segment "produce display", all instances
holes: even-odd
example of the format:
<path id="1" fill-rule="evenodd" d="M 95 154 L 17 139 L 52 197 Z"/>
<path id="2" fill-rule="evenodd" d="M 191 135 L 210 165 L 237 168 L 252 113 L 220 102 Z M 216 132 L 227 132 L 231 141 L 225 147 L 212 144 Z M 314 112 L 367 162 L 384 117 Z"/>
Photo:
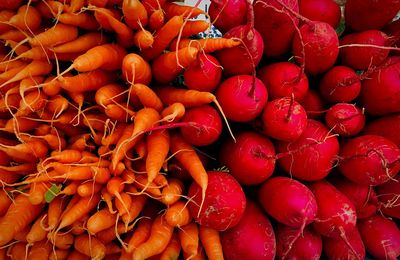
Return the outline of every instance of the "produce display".
<path id="1" fill-rule="evenodd" d="M 400 21 L 396 17 L 400 10 L 400 0 L 212 0 L 206 10 L 199 7 L 203 0 L 190 4 L 168 0 L 0 0 L 0 260 L 75 259 L 167 260 L 188 259 L 233 260 L 238 259 L 398 259 L 400 255 L 400 58 Z"/>

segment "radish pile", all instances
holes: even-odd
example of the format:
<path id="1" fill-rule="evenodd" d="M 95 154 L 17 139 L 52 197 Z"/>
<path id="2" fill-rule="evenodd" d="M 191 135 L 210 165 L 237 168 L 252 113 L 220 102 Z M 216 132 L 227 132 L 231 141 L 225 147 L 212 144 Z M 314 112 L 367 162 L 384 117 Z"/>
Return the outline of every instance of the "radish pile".
<path id="1" fill-rule="evenodd" d="M 400 24 L 395 18 L 400 10 L 400 0 L 348 0 L 340 4 L 332 0 L 212 0 L 207 14 L 196 6 L 189 6 L 166 0 L 4 0 L 0 5 L 0 259 L 228 259 L 364 259 L 368 257 L 393 260 L 400 256 L 400 60 L 399 56 Z M 212 25 L 222 33 L 223 37 L 210 37 Z M 195 20 L 198 15 L 204 15 L 207 20 Z"/>

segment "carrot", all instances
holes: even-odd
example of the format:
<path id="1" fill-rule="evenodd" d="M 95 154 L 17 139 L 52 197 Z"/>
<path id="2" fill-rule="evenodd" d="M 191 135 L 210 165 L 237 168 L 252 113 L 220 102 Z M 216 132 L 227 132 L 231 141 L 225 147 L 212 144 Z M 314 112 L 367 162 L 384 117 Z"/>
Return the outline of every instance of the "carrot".
<path id="1" fill-rule="evenodd" d="M 125 107 L 121 106 L 123 105 L 115 104 L 110 104 L 105 107 L 105 115 L 114 120 L 118 120 L 120 122 L 126 122 L 131 121 L 134 116 L 135 118 L 136 113 L 131 106 Z"/>
<path id="2" fill-rule="evenodd" d="M 162 189 L 161 202 L 165 204 L 166 205 L 171 205 L 178 201 L 182 195 L 184 189 L 184 185 L 183 184 L 180 180 L 172 178 L 169 178 L 168 183 L 168 185 Z"/>
<path id="3" fill-rule="evenodd" d="M 84 0 L 71 0 L 70 3 L 69 7 L 68 5 L 65 11 L 69 13 L 74 13 L 78 11 L 82 8 L 84 7 L 86 1 Z"/>
<path id="4" fill-rule="evenodd" d="M 122 10 L 126 24 L 131 28 L 135 30 L 137 30 L 141 28 L 146 26 L 148 22 L 148 16 L 147 11 L 142 3 L 138 0 L 123 0 L 122 5 Z"/>
<path id="5" fill-rule="evenodd" d="M 111 227 L 115 224 L 116 220 L 116 215 L 109 212 L 110 211 L 106 208 L 100 210 L 95 213 L 88 219 L 87 223 L 87 227 L 89 234 L 95 234 L 101 231 Z"/>
<path id="6" fill-rule="evenodd" d="M 148 185 L 149 184 L 154 181 L 166 159 L 169 149 L 169 136 L 168 131 L 164 130 L 156 130 L 146 137 L 147 145 L 147 151 L 148 151 L 146 159 L 146 167 Z"/>
<path id="7" fill-rule="evenodd" d="M 76 250 L 71 251 L 67 258 L 67 259 L 82 260 L 90 260 L 90 256 L 88 256 L 80 252 L 75 249 Z"/>
<path id="8" fill-rule="evenodd" d="M 74 244 L 74 248 L 81 253 L 85 255 L 89 256 L 93 259 L 103 259 L 106 253 L 106 248 L 98 239 L 94 237 L 90 237 L 89 235 L 84 234 L 75 238 Z"/>
<path id="9" fill-rule="evenodd" d="M 183 39 L 177 39 L 172 41 L 170 45 L 170 49 L 173 51 L 187 47 L 194 47 L 199 49 L 206 53 L 211 53 L 220 50 L 237 46 L 241 44 L 242 43 L 238 40 L 234 39 L 222 38 L 210 38 L 200 39 L 194 40 L 185 38 Z"/>
<path id="10" fill-rule="evenodd" d="M 0 13 L 0 34 L 2 34 L 13 29 L 13 27 L 12 26 L 7 24 L 6 22 L 8 22 L 15 14 L 15 12 L 10 10 L 1 10 Z"/>
<path id="11" fill-rule="evenodd" d="M 15 42 L 19 42 L 25 39 L 26 39 L 26 35 L 22 32 L 19 30 L 10 30 L 6 32 L 1 34 L 0 37 L 0 39 L 8 42 L 9 44 L 11 41 Z M 17 44 L 13 46 L 10 46 L 14 49 Z"/>
<path id="12" fill-rule="evenodd" d="M 60 224 L 59 222 L 58 230 L 70 225 L 82 217 L 96 207 L 101 197 L 97 194 L 92 195 L 94 196 L 88 197 L 80 198 L 78 202 L 71 207 L 68 211 L 64 211 L 63 215 L 61 217 Z"/>
<path id="13" fill-rule="evenodd" d="M 179 257 L 181 249 L 181 247 L 178 236 L 175 232 L 165 250 L 161 253 L 160 258 L 160 260 L 177 260 Z"/>
<path id="14" fill-rule="evenodd" d="M 132 95 L 136 95 L 139 99 L 142 105 L 145 107 L 153 108 L 159 112 L 163 109 L 163 105 L 162 101 L 158 98 L 157 94 L 149 87 L 141 83 L 131 84 L 131 89 L 130 94 Z"/>
<path id="15" fill-rule="evenodd" d="M 63 13 L 58 16 L 58 18 L 59 22 L 63 23 L 63 24 L 76 26 L 86 30 L 92 30 L 90 31 L 97 30 L 100 26 L 99 24 L 92 14 L 81 12 L 83 13 Z"/>
<path id="16" fill-rule="evenodd" d="M 203 246 L 207 255 L 208 259 L 213 260 L 223 260 L 224 258 L 223 253 L 219 232 L 211 228 L 200 225 L 199 229 L 200 239 Z"/>
<path id="17" fill-rule="evenodd" d="M 158 216 L 154 221 L 152 225 L 151 230 L 150 236 L 147 241 L 139 245 L 133 252 L 132 258 L 133 260 L 146 259 L 152 256 L 159 254 L 164 251 L 172 237 L 173 233 L 173 228 L 167 224 L 165 220 L 162 216 Z"/>
<path id="18" fill-rule="evenodd" d="M 167 0 L 143 0 L 141 1 L 144 6 L 149 14 L 151 14 L 157 10 L 162 10 L 163 7 L 166 1 Z"/>
<path id="19" fill-rule="evenodd" d="M 144 29 L 140 30 L 138 30 L 135 34 L 133 39 L 134 43 L 134 45 L 140 49 L 140 50 L 150 48 L 154 42 L 154 38 L 152 34 L 148 31 Z"/>
<path id="20" fill-rule="evenodd" d="M 66 195 L 72 195 L 76 194 L 78 185 L 78 181 L 74 181 L 72 182 L 65 186 L 65 188 L 59 193 Z"/>
<path id="21" fill-rule="evenodd" d="M 121 217 L 124 223 L 129 223 L 136 219 L 139 215 L 144 207 L 147 199 L 147 197 L 143 195 L 135 195 L 132 199 L 131 205 L 128 212 L 123 215 Z"/>
<path id="22" fill-rule="evenodd" d="M 161 113 L 162 118 L 161 121 L 166 122 L 174 122 L 178 121 L 184 116 L 185 112 L 185 107 L 182 103 L 176 102 L 178 103 L 173 103 L 170 105 L 164 108 L 162 112 Z"/>
<path id="23" fill-rule="evenodd" d="M 93 195 L 101 190 L 102 186 L 100 183 L 92 182 L 85 182 L 87 183 L 80 184 L 77 188 L 77 193 L 82 197 L 88 197 Z"/>
<path id="24" fill-rule="evenodd" d="M 195 7 L 174 3 L 167 3 L 163 8 L 165 12 L 167 20 L 173 18 L 171 17 L 183 15 L 184 18 L 192 18 L 205 13 L 202 9 Z"/>
<path id="25" fill-rule="evenodd" d="M 119 215 L 121 215 L 121 216 L 127 213 L 130 214 L 129 211 L 130 207 L 131 209 L 132 201 L 132 196 L 124 192 L 123 191 L 120 195 L 121 199 L 119 199 L 115 201 L 115 205 Z"/>
<path id="26" fill-rule="evenodd" d="M 64 43 L 71 41 L 76 39 L 78 35 L 78 31 L 77 27 L 69 25 L 65 25 L 61 23 L 57 23 L 56 25 L 41 33 L 36 35 L 32 38 L 29 38 L 28 40 L 31 46 L 52 47 Z"/>
<path id="27" fill-rule="evenodd" d="M 59 219 L 61 215 L 64 208 L 65 208 L 67 199 L 63 197 L 59 196 L 57 196 L 50 202 L 48 207 L 47 214 L 47 230 L 51 230 L 55 229 L 59 222 Z"/>
<path id="28" fill-rule="evenodd" d="M 1 190 L 0 191 L 0 217 L 4 215 L 7 211 L 12 202 L 12 200 L 10 198 L 8 193 L 3 189 Z"/>
<path id="29" fill-rule="evenodd" d="M 151 31 L 156 31 L 160 29 L 163 26 L 165 22 L 165 18 L 164 11 L 161 9 L 157 9 L 150 15 L 149 20 L 148 26 Z"/>
<path id="30" fill-rule="evenodd" d="M 103 107 L 105 107 L 110 104 L 116 103 L 120 103 L 124 100 L 124 96 L 120 94 L 125 90 L 124 87 L 118 84 L 114 83 L 103 86 L 97 90 L 95 96 L 95 100 L 97 104 Z"/>
<path id="31" fill-rule="evenodd" d="M 67 250 L 55 249 L 54 251 L 53 249 L 49 257 L 49 260 L 66 260 L 68 256 L 69 252 L 69 250 Z"/>
<path id="32" fill-rule="evenodd" d="M 153 126 L 159 119 L 159 115 L 157 111 L 151 108 L 143 108 L 137 112 L 134 122 L 133 126 L 129 124 L 125 129 L 123 134 L 111 156 L 111 162 L 112 160 L 111 169 L 115 170 L 118 162 L 122 160 L 128 150 L 130 150 L 142 136 L 143 131 Z"/>
<path id="33" fill-rule="evenodd" d="M 68 53 L 81 52 L 85 52 L 92 48 L 96 46 L 101 45 L 106 43 L 108 39 L 107 36 L 97 32 L 89 32 L 80 36 L 74 40 L 56 46 L 51 49 L 53 52 L 58 53 Z"/>
<path id="34" fill-rule="evenodd" d="M 73 223 L 70 227 L 71 233 L 74 235 L 82 235 L 82 234 L 87 232 L 86 223 L 90 215 L 86 214 L 78 220 Z"/>
<path id="35" fill-rule="evenodd" d="M 39 160 L 39 159 L 43 159 L 46 156 L 48 149 L 44 143 L 38 140 L 32 140 L 32 141 L 15 145 L 16 146 L 9 146 L 1 144 L 0 145 L 0 149 L 13 159 L 18 162 L 35 162 Z"/>
<path id="36" fill-rule="evenodd" d="M 73 245 L 74 239 L 74 235 L 70 233 L 66 233 L 58 234 L 60 233 L 49 232 L 47 236 L 48 240 L 55 246 L 60 249 L 64 249 L 64 250 L 68 249 Z"/>
<path id="37" fill-rule="evenodd" d="M 185 67 L 186 68 L 196 60 L 197 58 L 198 49 L 190 47 L 186 47 L 188 48 L 183 48 L 175 52 L 171 52 L 163 54 L 156 58 L 152 64 L 152 73 L 155 80 L 160 83 L 168 83 L 175 79 L 182 71 Z"/>
<path id="38" fill-rule="evenodd" d="M 26 259 L 27 257 L 26 251 L 27 243 L 23 242 L 20 242 L 13 244 L 11 248 L 10 249 L 9 254 L 11 257 L 11 259 Z"/>
<path id="39" fill-rule="evenodd" d="M 150 83 L 152 76 L 151 72 L 151 68 L 148 62 L 146 62 L 140 55 L 133 53 L 129 53 L 131 54 L 127 54 L 123 60 L 122 68 L 122 72 L 125 80 L 131 84 L 136 83 L 141 83 L 147 85 Z"/>
<path id="40" fill-rule="evenodd" d="M 116 197 L 121 203 L 126 213 L 127 212 L 129 211 L 128 206 L 124 204 L 124 201 L 121 196 L 121 193 L 124 189 L 125 185 L 122 179 L 118 177 L 114 177 L 110 179 L 107 184 L 107 191 L 112 195 Z"/>
<path id="41" fill-rule="evenodd" d="M 6 70 L 12 69 L 17 67 L 21 67 L 25 65 L 26 65 L 26 63 L 22 61 L 17 60 L 11 61 L 13 60 L 7 60 L 9 61 L 1 62 L 0 65 L 0 71 L 3 72 L 8 71 Z"/>
<path id="42" fill-rule="evenodd" d="M 146 49 L 141 52 L 141 56 L 146 60 L 152 60 L 159 56 L 169 45 L 172 40 L 178 35 L 180 31 L 184 21 L 182 16 L 175 16 L 170 19 L 155 33 L 154 38 L 154 42 L 151 48 Z"/>
<path id="43" fill-rule="evenodd" d="M 76 92 L 81 93 L 83 92 L 96 90 L 105 85 L 109 84 L 115 80 L 116 76 L 114 73 L 107 72 L 102 70 L 96 70 L 88 72 L 79 74 L 75 76 L 69 77 L 64 77 L 61 83 L 61 87 L 67 91 L 72 92 Z"/>
<path id="44" fill-rule="evenodd" d="M 43 204 L 33 205 L 30 203 L 29 198 L 22 194 L 21 194 L 16 197 L 13 204 L 11 204 L 6 213 L 0 220 L 0 246 L 2 246 L 9 242 L 13 239 L 14 235 L 22 230 L 32 222 L 40 213 L 43 208 Z"/>
<path id="45" fill-rule="evenodd" d="M 20 102 L 18 110 L 15 114 L 15 116 L 20 117 L 26 116 L 32 113 L 40 110 L 44 108 L 46 104 L 47 100 L 47 97 L 42 91 L 36 90 L 29 93 L 25 96 L 23 98 Z"/>
<path id="46" fill-rule="evenodd" d="M 192 21 L 188 20 L 183 27 L 183 28 L 181 36 L 184 37 L 188 37 L 205 31 L 210 27 L 210 23 L 206 21 L 202 20 L 198 20 Z"/>
<path id="47" fill-rule="evenodd" d="M 139 245 L 143 243 L 149 238 L 151 230 L 152 225 L 152 221 L 148 218 L 142 218 L 138 224 L 137 228 L 133 231 L 131 238 L 129 239 L 126 251 L 131 254 Z"/>
<path id="48" fill-rule="evenodd" d="M 108 1 L 109 0 L 88 0 L 88 5 L 92 5 L 98 7 L 105 7 L 107 5 Z"/>
<path id="49" fill-rule="evenodd" d="M 0 259 L 3 260 L 7 259 L 6 256 L 7 252 L 7 248 L 4 248 L 0 249 Z"/>
<path id="50" fill-rule="evenodd" d="M 35 7 L 42 17 L 49 19 L 58 17 L 64 9 L 64 4 L 60 2 L 51 0 L 49 1 L 39 1 L 35 6 Z"/>
<path id="51" fill-rule="evenodd" d="M 13 17 L 12 16 L 8 22 L 10 25 L 14 26 L 19 29 L 24 31 L 29 30 L 30 32 L 38 30 L 40 26 L 41 22 L 41 16 L 39 12 L 33 6 L 29 5 L 23 5 L 18 9 L 17 14 L 16 13 Z"/>
<path id="52" fill-rule="evenodd" d="M 124 234 L 131 230 L 131 228 L 130 226 L 126 227 L 126 225 L 122 223 L 118 223 L 117 225 L 109 228 L 105 230 L 101 231 L 96 234 L 96 238 L 105 245 L 109 243 L 119 236 L 119 235 Z"/>
<path id="53" fill-rule="evenodd" d="M 204 260 L 206 259 L 204 253 L 204 251 L 200 243 L 199 242 L 197 251 L 195 255 L 188 255 L 187 253 L 183 252 L 183 256 L 185 259 L 189 259 L 190 258 L 192 260 Z"/>
<path id="54" fill-rule="evenodd" d="M 155 184 L 153 183 L 155 182 L 148 183 L 147 178 L 143 175 L 137 175 L 135 178 L 135 185 L 137 188 L 142 190 L 141 193 L 145 192 L 151 196 L 157 198 L 159 198 L 161 195 L 160 186 Z"/>
<path id="55" fill-rule="evenodd" d="M 39 183 L 35 183 L 31 185 L 29 193 L 29 200 L 33 205 L 37 205 L 43 203 L 44 203 L 44 196 L 45 194 L 48 190 L 51 185 L 49 185 L 51 184 L 46 182 L 43 182 Z"/>
<path id="56" fill-rule="evenodd" d="M 199 230 L 197 225 L 197 224 L 193 223 L 193 222 L 181 227 L 180 228 L 178 232 L 179 238 L 182 248 L 183 252 L 189 256 L 189 258 L 190 258 L 197 254 L 197 251 L 199 243 Z"/>
<path id="57" fill-rule="evenodd" d="M 127 169 L 122 172 L 121 177 L 124 181 L 125 184 L 130 184 L 134 183 L 135 179 L 135 173 Z"/>
<path id="58" fill-rule="evenodd" d="M 169 206 L 165 214 L 165 219 L 169 225 L 176 227 L 181 227 L 187 225 L 191 222 L 192 218 L 188 208 L 187 203 L 186 203 L 182 201 L 177 201 L 177 202 Z"/>

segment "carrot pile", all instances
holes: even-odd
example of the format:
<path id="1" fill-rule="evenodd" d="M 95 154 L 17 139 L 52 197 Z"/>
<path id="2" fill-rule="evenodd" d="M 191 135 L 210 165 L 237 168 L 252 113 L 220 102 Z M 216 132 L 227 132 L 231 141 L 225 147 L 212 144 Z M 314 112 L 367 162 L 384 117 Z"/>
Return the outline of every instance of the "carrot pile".
<path id="1" fill-rule="evenodd" d="M 157 88 L 155 83 L 170 84 L 187 67 L 198 59 L 200 54 L 236 46 L 241 43 L 232 39 L 192 40 L 188 37 L 203 32 L 211 26 L 208 22 L 190 20 L 204 12 L 199 8 L 180 5 L 162 0 L 56 0 L 36 1 L 6 0 L 0 11 L 0 146 L 0 259 L 148 259 L 176 259 L 180 255 L 193 259 L 221 259 L 222 253 L 218 232 L 195 223 L 187 207 L 188 200 L 184 183 L 171 173 L 174 166 L 183 168 L 202 189 L 203 195 L 207 186 L 207 174 L 198 152 L 182 138 L 177 128 L 188 126 L 180 122 L 186 108 L 218 102 L 212 93 L 178 88 L 173 86 Z"/>

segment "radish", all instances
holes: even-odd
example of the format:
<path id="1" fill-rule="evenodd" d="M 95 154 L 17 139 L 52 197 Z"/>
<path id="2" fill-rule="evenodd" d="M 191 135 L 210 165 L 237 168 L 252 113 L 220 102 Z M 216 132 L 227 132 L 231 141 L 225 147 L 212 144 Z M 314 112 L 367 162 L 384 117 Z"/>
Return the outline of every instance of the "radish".
<path id="1" fill-rule="evenodd" d="M 299 28 L 300 34 L 295 34 L 292 45 L 292 51 L 297 61 L 304 66 L 306 72 L 312 75 L 320 74 L 326 71 L 334 65 L 339 53 L 339 42 L 338 37 L 334 29 L 328 24 L 324 22 L 320 22 L 316 21 L 312 22 L 311 21 L 304 24 Z"/>
<path id="2" fill-rule="evenodd" d="M 271 224 L 267 217 L 257 205 L 253 201 L 248 200 L 243 216 L 239 223 L 234 227 L 220 233 L 222 246 L 224 254 L 224 258 L 228 260 L 258 259 L 267 260 L 273 260 L 275 256 L 276 248 L 275 235 Z"/>
<path id="3" fill-rule="evenodd" d="M 306 226 L 300 235 L 297 228 L 294 228 L 278 224 L 275 230 L 277 248 L 276 252 L 278 259 L 320 259 L 322 251 L 322 240 L 320 235 L 313 230 L 311 226 Z"/>
<path id="4" fill-rule="evenodd" d="M 364 218 L 368 217 L 372 215 L 377 211 L 378 205 L 378 199 L 376 194 L 374 190 L 371 186 L 357 184 L 348 180 L 341 176 L 331 179 L 330 182 L 341 192 L 348 197 L 355 207 L 357 215 L 357 218 Z"/>
<path id="5" fill-rule="evenodd" d="M 369 185 L 379 185 L 386 182 L 398 174 L 400 170 L 400 149 L 391 141 L 383 137 L 375 135 L 362 135 L 349 140 L 341 146 L 340 156 L 341 160 L 339 164 L 339 170 L 344 176 L 358 184 Z"/>
<path id="6" fill-rule="evenodd" d="M 307 126 L 302 135 L 295 142 L 286 142 L 278 141 L 276 145 L 277 150 L 280 154 L 276 155 L 280 158 L 279 163 L 284 170 L 290 175 L 302 180 L 311 181 L 319 180 L 325 178 L 329 173 L 334 164 L 334 163 L 339 151 L 339 144 L 337 138 L 333 135 L 331 135 L 328 129 L 321 123 L 317 121 L 309 119 Z"/>
<path id="7" fill-rule="evenodd" d="M 268 93 L 266 88 L 262 81 L 253 76 L 247 75 L 237 75 L 229 78 L 222 82 L 216 91 L 216 97 L 220 104 L 227 118 L 233 121 L 240 122 L 247 122 L 256 118 L 262 111 L 268 99 Z"/>
<path id="8" fill-rule="evenodd" d="M 245 131 L 236 135 L 236 142 L 230 138 L 222 143 L 219 155 L 220 162 L 228 167 L 229 173 L 235 177 L 241 185 L 256 185 L 261 183 L 271 176 L 275 168 L 275 148 L 271 141 L 266 137 L 258 133 L 249 131 Z"/>
<path id="9" fill-rule="evenodd" d="M 400 219 L 400 174 L 393 178 L 395 179 L 390 180 L 384 184 L 376 186 L 375 188 L 380 204 L 380 210 L 387 216 L 396 218 Z"/>
<path id="10" fill-rule="evenodd" d="M 247 9 L 248 5 L 247 0 L 212 0 L 209 7 L 208 12 L 212 21 L 214 21 L 214 26 L 216 26 L 220 31 L 224 33 L 237 26 L 246 24 L 246 19 Z"/>
<path id="11" fill-rule="evenodd" d="M 285 141 L 293 141 L 300 137 L 307 125 L 307 115 L 305 110 L 299 103 L 288 97 L 280 98 L 267 103 L 262 114 L 263 132 L 267 135 L 278 140 Z"/>
<path id="12" fill-rule="evenodd" d="M 367 79 L 363 80 L 361 93 L 360 95 L 362 104 L 370 115 L 384 115 L 386 114 L 400 112 L 400 91 L 400 75 L 398 72 L 400 69 L 400 60 L 397 58 L 391 58 L 379 69 L 370 75 Z"/>
<path id="13" fill-rule="evenodd" d="M 257 77 L 264 83 L 268 90 L 269 96 L 271 100 L 283 97 L 291 96 L 293 95 L 296 101 L 303 99 L 307 93 L 308 89 L 308 79 L 306 74 L 302 73 L 300 68 L 295 64 L 288 62 L 277 62 L 260 68 L 257 72 Z"/>
<path id="14" fill-rule="evenodd" d="M 391 46 L 399 46 L 400 44 L 400 20 L 396 19 L 398 20 L 393 21 L 386 26 L 382 29 L 384 33 L 386 33 L 389 37 L 390 42 L 391 40 Z M 394 54 L 397 53 L 399 52 L 394 52 Z"/>
<path id="15" fill-rule="evenodd" d="M 324 237 L 323 240 L 324 252 L 329 259 L 341 260 L 356 259 L 365 259 L 365 248 L 363 242 L 357 229 L 356 228 L 345 234 L 347 235 L 347 239 L 348 245 L 344 240 L 340 238 L 334 238 Z"/>
<path id="16" fill-rule="evenodd" d="M 276 0 L 257 0 L 253 2 L 254 6 L 255 27 L 262 37 L 264 42 L 264 55 L 277 57 L 282 55 L 289 51 L 295 31 L 295 27 L 298 23 L 298 20 L 286 12 L 281 11 L 282 7 Z M 293 11 L 298 12 L 299 8 L 297 0 L 282 0 L 286 5 L 290 7 Z"/>
<path id="17" fill-rule="evenodd" d="M 238 224 L 244 212 L 246 205 L 246 197 L 239 183 L 229 174 L 225 172 L 215 171 L 210 171 L 208 174 L 208 184 L 204 200 L 201 211 L 199 211 L 202 200 L 202 191 L 200 186 L 194 181 L 190 186 L 188 195 L 191 199 L 189 205 L 189 209 L 196 222 L 202 225 L 212 228 L 219 231 L 226 230 L 233 227 Z"/>
<path id="18" fill-rule="evenodd" d="M 379 215 L 374 215 L 368 218 L 360 220 L 357 225 L 359 231 L 367 251 L 373 256 L 380 259 L 396 260 L 399 255 L 400 257 L 400 231 L 395 222 L 389 219 L 383 217 Z"/>
<path id="19" fill-rule="evenodd" d="M 303 16 L 311 20 L 316 21 L 326 22 L 334 28 L 338 27 L 341 17 L 341 13 L 340 6 L 333 0 L 299 0 L 299 13 Z"/>
<path id="20" fill-rule="evenodd" d="M 185 111 L 185 114 L 181 120 L 181 122 L 186 122 L 190 124 L 194 124 L 193 126 L 183 127 L 180 128 L 182 135 L 186 141 L 194 145 L 200 146 L 204 146 L 209 145 L 213 143 L 218 139 L 222 132 L 222 120 L 217 110 L 208 104 L 201 106 L 190 108 Z"/>
<path id="21" fill-rule="evenodd" d="M 300 234 L 306 225 L 313 222 L 317 213 L 317 202 L 312 192 L 303 184 L 291 178 L 277 176 L 269 179 L 260 187 L 258 194 L 258 200 L 266 212 L 279 222 L 291 227 L 300 228 L 299 233 Z"/>
<path id="22" fill-rule="evenodd" d="M 379 46 L 388 46 L 388 36 L 384 33 L 380 31 L 376 30 L 369 30 L 351 34 L 348 34 L 341 39 L 340 42 L 341 47 L 339 55 L 341 60 L 343 64 L 357 70 L 363 70 L 367 69 L 371 66 L 376 66 L 380 64 L 387 58 L 389 54 L 389 50 L 380 48 L 372 47 L 361 46 L 357 47 L 350 45 L 363 45 L 363 44 Z"/>
<path id="23" fill-rule="evenodd" d="M 366 126 L 363 131 L 364 134 L 379 135 L 384 137 L 388 139 L 393 142 L 400 148 L 400 135 L 397 133 L 400 133 L 400 114 L 398 113 L 399 114 L 395 114 L 382 117 L 379 118 L 369 122 Z"/>
<path id="24" fill-rule="evenodd" d="M 348 245 L 347 233 L 351 232 L 356 226 L 357 217 L 355 208 L 351 201 L 342 193 L 339 191 L 331 184 L 325 180 L 321 180 L 310 184 L 309 186 L 315 197 L 318 207 L 318 212 L 316 217 L 316 221 L 312 224 L 316 231 L 322 235 L 333 238 L 342 238 Z"/>
<path id="25" fill-rule="evenodd" d="M 299 102 L 303 107 L 306 111 L 307 115 L 308 118 L 312 119 L 316 119 L 321 117 L 322 116 L 325 109 L 326 105 L 319 92 L 318 92 L 313 89 L 309 89 L 307 93 L 304 98 L 300 101 Z"/>
<path id="26" fill-rule="evenodd" d="M 356 106 L 352 104 L 344 103 L 337 103 L 330 108 L 327 112 L 325 117 L 326 125 L 335 133 L 346 137 L 353 136 L 359 133 L 363 128 L 365 124 L 365 116 L 362 110 Z"/>
<path id="27" fill-rule="evenodd" d="M 231 29 L 228 32 L 224 34 L 224 38 L 230 39 L 232 38 L 241 40 L 242 44 L 238 46 L 230 48 L 226 48 L 218 51 L 215 54 L 224 69 L 224 75 L 231 75 L 250 74 L 255 73 L 255 68 L 259 63 L 263 54 L 264 44 L 263 39 L 258 31 L 254 27 L 254 15 L 253 6 L 249 3 L 248 12 L 247 24 L 238 26 Z"/>
<path id="28" fill-rule="evenodd" d="M 362 31 L 372 29 L 378 29 L 382 28 L 385 24 L 389 23 L 396 15 L 400 9 L 400 1 L 396 0 L 347 0 L 345 6 L 344 10 L 345 20 L 345 24 L 351 29 L 358 31 Z"/>
<path id="29" fill-rule="evenodd" d="M 219 84 L 222 76 L 222 69 L 217 59 L 211 55 L 202 53 L 200 53 L 197 60 L 193 63 L 185 70 L 183 74 L 184 80 L 184 84 L 190 89 L 207 92 L 213 92 Z"/>
<path id="30" fill-rule="evenodd" d="M 344 66 L 334 66 L 324 74 L 322 78 L 319 85 L 319 89 L 322 96 L 325 100 L 332 103 L 341 102 L 350 102 L 357 98 L 360 92 L 361 88 L 361 81 L 359 77 L 354 70 L 348 67 Z"/>

